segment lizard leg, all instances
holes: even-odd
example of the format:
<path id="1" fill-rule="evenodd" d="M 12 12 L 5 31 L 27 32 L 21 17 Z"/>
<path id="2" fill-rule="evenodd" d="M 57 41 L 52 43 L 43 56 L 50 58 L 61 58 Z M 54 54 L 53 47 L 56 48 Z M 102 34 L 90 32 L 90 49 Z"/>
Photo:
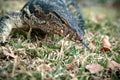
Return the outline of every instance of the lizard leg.
<path id="1" fill-rule="evenodd" d="M 7 38 L 9 35 L 13 27 L 14 28 L 19 28 L 23 26 L 23 25 L 22 21 L 20 17 L 20 13 L 10 13 L 12 14 L 8 14 L 0 18 L 0 43 L 5 43 Z"/>

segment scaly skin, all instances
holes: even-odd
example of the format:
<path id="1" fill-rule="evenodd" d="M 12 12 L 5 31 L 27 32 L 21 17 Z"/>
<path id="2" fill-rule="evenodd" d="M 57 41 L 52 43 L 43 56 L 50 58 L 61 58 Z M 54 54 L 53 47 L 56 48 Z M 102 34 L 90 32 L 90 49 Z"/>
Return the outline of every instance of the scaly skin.
<path id="1" fill-rule="evenodd" d="M 67 38 L 73 41 L 81 43 L 79 42 L 81 41 L 83 43 L 84 29 L 84 21 L 81 16 L 77 19 L 71 15 L 66 6 L 62 0 L 30 0 L 21 10 L 19 13 L 13 13 L 3 16 L 0 20 L 0 42 L 3 43 L 5 42 L 10 33 L 13 28 L 30 28 L 36 28 L 41 30 L 45 32 L 45 33 L 52 34 L 57 34 L 63 37 L 66 37 L 67 35 Z"/>
<path id="2" fill-rule="evenodd" d="M 0 18 L 0 41 L 1 43 L 5 43 L 6 39 L 10 33 L 12 29 L 13 28 L 17 28 L 18 25 L 19 27 L 23 25 L 19 24 L 21 23 L 21 19 L 20 18 L 19 13 L 11 13 L 13 14 L 9 14 L 4 16 Z M 20 19 L 20 23 L 18 22 Z"/>

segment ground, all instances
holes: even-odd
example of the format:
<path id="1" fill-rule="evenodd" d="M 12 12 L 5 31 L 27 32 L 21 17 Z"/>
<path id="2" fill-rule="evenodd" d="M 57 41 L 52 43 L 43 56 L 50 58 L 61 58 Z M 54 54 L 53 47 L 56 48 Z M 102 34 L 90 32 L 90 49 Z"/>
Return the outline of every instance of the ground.
<path id="1" fill-rule="evenodd" d="M 43 39 L 39 36 L 31 36 L 26 32 L 23 36 L 23 31 L 19 30 L 12 32 L 7 40 L 9 42 L 4 46 L 0 46 L 0 80 L 53 80 L 119 80 L 120 78 L 120 23 L 120 16 L 118 11 L 120 11 L 117 9 L 112 7 L 94 6 L 86 7 L 88 6 L 83 6 L 81 10 L 86 23 L 86 29 L 85 40 L 88 45 L 92 50 L 92 52 L 87 51 L 82 45 L 71 41 L 61 37 L 57 35 L 49 35 L 44 38 L 46 39 Z M 22 0 L 18 1 L 8 1 L 10 0 L 1 2 L 1 9 L 0 14 L 2 15 L 8 12 L 12 12 L 17 11 L 24 5 L 25 1 Z"/>

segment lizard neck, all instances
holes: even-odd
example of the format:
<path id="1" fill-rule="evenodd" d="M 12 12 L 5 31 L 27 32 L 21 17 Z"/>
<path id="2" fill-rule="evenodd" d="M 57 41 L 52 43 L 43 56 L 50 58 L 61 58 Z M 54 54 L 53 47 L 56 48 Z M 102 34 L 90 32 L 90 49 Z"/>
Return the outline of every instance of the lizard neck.
<path id="1" fill-rule="evenodd" d="M 12 28 L 10 29 L 15 28 L 21 28 L 23 25 L 23 23 L 20 16 L 21 16 L 21 13 L 16 13 L 18 12 L 15 13 L 11 13 L 4 16 L 0 18 L 0 23 L 4 24 L 6 27 L 7 28 Z"/>
<path id="2" fill-rule="evenodd" d="M 17 12 L 16 13 L 12 13 L 7 15 L 9 18 L 9 20 L 7 20 L 12 26 L 12 28 L 22 28 L 23 26 L 23 21 L 21 19 L 21 13 Z"/>
<path id="3" fill-rule="evenodd" d="M 8 14 L 0 18 L 0 42 L 4 42 L 3 43 L 7 40 L 6 39 L 10 33 L 13 28 L 22 27 L 22 20 L 20 18 L 20 13 L 10 13 L 12 14 Z"/>

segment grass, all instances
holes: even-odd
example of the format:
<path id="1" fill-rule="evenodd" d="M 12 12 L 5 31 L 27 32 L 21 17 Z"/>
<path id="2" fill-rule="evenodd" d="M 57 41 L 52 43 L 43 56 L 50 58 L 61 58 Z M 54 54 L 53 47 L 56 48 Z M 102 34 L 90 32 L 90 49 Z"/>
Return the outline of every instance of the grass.
<path id="1" fill-rule="evenodd" d="M 110 13 L 109 12 L 105 12 L 104 8 L 97 8 L 98 12 L 97 14 L 96 12 L 96 8 L 93 8 L 91 12 L 95 15 L 89 14 L 90 13 L 88 9 L 84 9 L 83 11 L 85 20 L 86 21 L 87 31 L 85 36 L 85 40 L 89 46 L 92 44 L 91 48 L 93 49 L 93 50 L 91 54 L 88 50 L 81 45 L 61 37 L 57 35 L 52 35 L 48 36 L 44 39 L 37 40 L 41 37 L 39 36 L 34 37 L 36 38 L 27 38 L 22 35 L 24 34 L 13 32 L 10 36 L 13 36 L 14 34 L 18 35 L 12 38 L 10 37 L 8 39 L 8 44 L 4 46 L 0 46 L 0 80 L 97 80 L 108 80 L 106 79 L 113 80 L 118 80 L 118 78 L 120 78 L 119 74 L 120 68 L 116 69 L 112 69 L 108 68 L 108 59 L 110 59 L 120 64 L 120 41 L 119 37 L 120 35 L 119 31 L 120 27 L 117 22 L 118 18 L 115 22 L 113 19 L 116 15 L 115 10 L 110 10 Z M 100 50 L 102 46 L 102 38 L 104 35 L 108 35 L 110 39 L 110 42 L 112 46 L 110 51 L 105 52 L 101 52 Z M 95 74 L 91 74 L 86 68 L 86 65 L 91 64 L 93 63 L 100 64 L 105 68 L 101 71 Z M 96 20 L 95 16 L 103 16 L 102 21 L 101 20 L 97 22 L 94 20 Z M 101 12 L 102 9 L 104 13 L 100 13 L 99 14 L 99 10 Z M 105 13 L 109 13 L 110 14 L 108 15 L 104 14 Z M 93 48 L 93 44 L 96 48 L 94 49 Z M 115 12 L 112 14 L 111 11 Z M 111 17 L 109 15 L 112 15 L 112 18 Z"/>

